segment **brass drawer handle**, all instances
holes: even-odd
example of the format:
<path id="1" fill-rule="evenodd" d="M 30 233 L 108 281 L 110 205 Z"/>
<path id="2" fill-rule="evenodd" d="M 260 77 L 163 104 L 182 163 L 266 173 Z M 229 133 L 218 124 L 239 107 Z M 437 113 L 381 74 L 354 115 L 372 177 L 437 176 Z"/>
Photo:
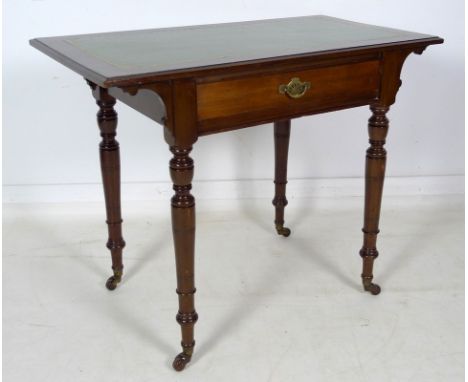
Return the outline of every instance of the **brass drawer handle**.
<path id="1" fill-rule="evenodd" d="M 290 80 L 290 81 L 287 85 L 281 84 L 278 89 L 280 94 L 286 94 L 290 97 L 296 99 L 302 97 L 311 86 L 310 82 L 301 82 L 299 78 L 295 77 Z"/>

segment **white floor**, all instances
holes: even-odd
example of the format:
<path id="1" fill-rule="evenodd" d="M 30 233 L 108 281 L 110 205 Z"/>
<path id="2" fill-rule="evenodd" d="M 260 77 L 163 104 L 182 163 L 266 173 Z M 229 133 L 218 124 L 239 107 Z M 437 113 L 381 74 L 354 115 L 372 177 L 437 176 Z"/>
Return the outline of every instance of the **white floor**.
<path id="1" fill-rule="evenodd" d="M 125 235 L 125 279 L 115 292 L 108 292 L 103 285 L 110 272 L 110 257 L 105 246 L 104 205 L 94 203 L 33 205 L 8 204 L 4 206 L 3 291 L 3 376 L 5 382 L 144 381 L 229 381 L 249 382 L 276 381 L 455 382 L 464 380 L 464 206 L 462 196 L 453 196 L 385 197 L 382 214 L 379 247 L 381 255 L 376 262 L 375 276 L 383 291 L 377 298 L 361 290 L 359 249 L 361 245 L 362 198 L 291 199 L 286 212 L 287 224 L 293 231 L 289 238 L 277 237 L 272 225 L 273 211 L 270 200 L 200 201 L 197 207 L 197 287 L 196 302 L 199 318 L 196 328 L 196 353 L 186 370 L 178 374 L 170 368 L 173 357 L 179 350 L 179 327 L 175 321 L 176 305 L 174 262 L 168 206 L 159 202 L 124 203 Z"/>

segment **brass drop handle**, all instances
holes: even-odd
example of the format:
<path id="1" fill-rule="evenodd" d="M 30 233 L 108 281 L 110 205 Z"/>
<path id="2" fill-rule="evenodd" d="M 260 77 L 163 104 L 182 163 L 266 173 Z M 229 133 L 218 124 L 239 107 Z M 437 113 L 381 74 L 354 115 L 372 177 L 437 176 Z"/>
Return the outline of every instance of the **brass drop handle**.
<path id="1" fill-rule="evenodd" d="M 301 82 L 299 78 L 295 77 L 290 80 L 290 81 L 287 85 L 281 84 L 278 89 L 280 94 L 285 94 L 292 98 L 296 99 L 302 97 L 311 86 L 310 82 Z"/>

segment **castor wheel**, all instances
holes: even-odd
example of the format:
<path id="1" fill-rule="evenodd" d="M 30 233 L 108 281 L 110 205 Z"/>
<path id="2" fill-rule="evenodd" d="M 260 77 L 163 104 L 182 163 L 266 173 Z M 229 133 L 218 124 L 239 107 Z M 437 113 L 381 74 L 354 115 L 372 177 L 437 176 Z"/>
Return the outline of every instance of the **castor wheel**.
<path id="1" fill-rule="evenodd" d="M 364 285 L 364 290 L 369 292 L 373 295 L 377 295 L 380 294 L 381 290 L 380 286 L 374 283 L 370 283 L 369 285 Z"/>
<path id="2" fill-rule="evenodd" d="M 286 237 L 290 236 L 291 232 L 292 231 L 288 228 L 281 225 L 277 225 L 276 228 L 278 235 L 282 235 L 282 236 Z"/>
<path id="3" fill-rule="evenodd" d="M 111 291 L 116 289 L 117 285 L 121 282 L 122 276 L 123 273 L 121 269 L 117 270 L 114 270 L 114 274 L 106 281 L 106 288 Z"/>
<path id="4" fill-rule="evenodd" d="M 178 354 L 175 358 L 172 365 L 175 370 L 178 371 L 182 371 L 185 367 L 190 361 L 191 360 L 191 356 L 188 355 L 182 352 L 183 353 Z"/>
<path id="5" fill-rule="evenodd" d="M 117 286 L 120 281 L 120 277 L 112 276 L 106 281 L 106 288 L 111 291 L 116 289 Z"/>

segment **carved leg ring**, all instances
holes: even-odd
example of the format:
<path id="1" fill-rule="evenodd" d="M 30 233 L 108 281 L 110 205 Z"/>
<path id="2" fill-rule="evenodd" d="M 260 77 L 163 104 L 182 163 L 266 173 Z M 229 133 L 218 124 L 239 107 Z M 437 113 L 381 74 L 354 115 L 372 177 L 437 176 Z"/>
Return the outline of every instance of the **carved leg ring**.
<path id="1" fill-rule="evenodd" d="M 117 114 L 114 108 L 116 101 L 108 92 L 107 89 L 102 88 L 88 81 L 99 109 L 97 116 L 98 125 L 101 133 L 102 140 L 99 145 L 100 151 L 100 158 L 101 168 L 104 190 L 109 238 L 106 246 L 111 251 L 113 275 L 107 280 L 106 285 L 107 289 L 114 290 L 122 278 L 123 269 L 122 256 L 122 251 L 125 246 L 125 242 L 122 236 L 122 224 L 120 198 L 120 167 L 119 144 L 115 138 L 116 134 L 117 120 Z"/>
<path id="2" fill-rule="evenodd" d="M 179 310 L 176 316 L 177 322 L 181 325 L 182 339 L 182 352 L 175 357 L 172 368 L 180 372 L 191 359 L 195 345 L 194 336 L 194 326 L 198 318 L 194 304 L 195 287 L 194 282 L 194 255 L 195 233 L 195 200 L 190 192 L 194 169 L 193 161 L 189 156 L 191 148 L 170 147 L 173 157 L 170 162 L 170 171 L 175 193 L 171 200 L 172 221 L 176 263 L 177 283 L 177 292 L 179 300 Z"/>
<path id="3" fill-rule="evenodd" d="M 284 227 L 284 209 L 288 202 L 286 198 L 287 171 L 288 151 L 290 132 L 290 120 L 283 120 L 274 123 L 274 136 L 275 158 L 275 195 L 272 202 L 275 207 L 275 224 L 277 233 L 285 237 L 289 236 L 291 232 L 289 228 Z"/>
<path id="4" fill-rule="evenodd" d="M 363 231 L 364 235 L 363 246 L 360 252 L 363 262 L 362 280 L 364 289 L 374 295 L 378 295 L 382 289 L 377 284 L 372 283 L 373 277 L 373 267 L 374 259 L 378 257 L 378 252 L 376 246 L 376 242 L 379 231 L 379 223 L 382 195 L 385 172 L 386 160 L 386 152 L 384 146 L 389 124 L 386 114 L 390 108 L 386 106 L 372 105 L 371 107 L 372 115 L 369 121 L 368 129 L 370 146 L 367 151 L 366 160 L 365 190 L 364 226 Z"/>

